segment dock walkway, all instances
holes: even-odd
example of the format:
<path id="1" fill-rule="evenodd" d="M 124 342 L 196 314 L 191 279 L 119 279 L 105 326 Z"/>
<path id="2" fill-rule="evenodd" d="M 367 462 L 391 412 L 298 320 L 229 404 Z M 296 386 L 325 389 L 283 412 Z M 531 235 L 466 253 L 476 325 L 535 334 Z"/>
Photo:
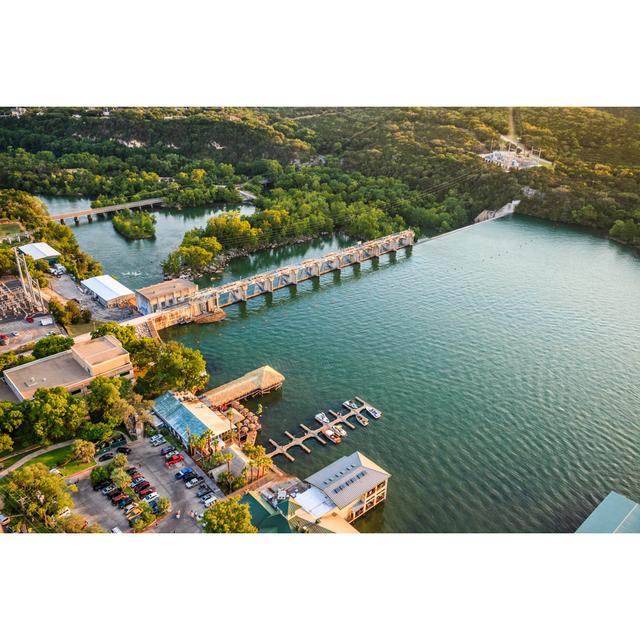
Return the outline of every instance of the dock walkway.
<path id="1" fill-rule="evenodd" d="M 362 399 L 356 396 L 355 400 L 362 404 L 357 409 L 349 408 L 344 401 L 343 406 L 349 410 L 345 413 L 340 413 L 330 410 L 327 412 L 334 416 L 334 419 L 328 423 L 325 423 L 314 429 L 307 426 L 301 423 L 300 426 L 305 434 L 296 437 L 288 431 L 283 432 L 291 440 L 283 445 L 270 438 L 269 443 L 275 448 L 268 453 L 268 457 L 272 458 L 278 455 L 283 455 L 291 462 L 295 461 L 294 456 L 289 453 L 289 449 L 297 446 L 307 453 L 311 454 L 311 449 L 303 443 L 308 440 L 314 438 L 323 445 L 327 445 L 327 441 L 322 433 L 325 429 L 334 427 L 334 425 L 341 425 L 349 428 L 354 431 L 357 427 L 349 421 L 349 418 L 359 415 L 373 407 L 368 403 Z"/>

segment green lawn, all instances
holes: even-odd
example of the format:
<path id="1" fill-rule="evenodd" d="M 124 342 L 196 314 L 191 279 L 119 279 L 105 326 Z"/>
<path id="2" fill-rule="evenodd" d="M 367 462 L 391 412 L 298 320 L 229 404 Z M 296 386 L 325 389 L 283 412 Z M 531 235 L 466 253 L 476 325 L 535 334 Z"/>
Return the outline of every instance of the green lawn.
<path id="1" fill-rule="evenodd" d="M 0 462 L 0 468 L 7 468 L 12 465 L 24 456 L 28 455 L 32 451 L 23 451 L 5 459 Z"/>
<path id="2" fill-rule="evenodd" d="M 94 466 L 96 461 L 84 463 L 74 460 L 65 465 L 65 461 L 71 457 L 72 453 L 72 444 L 46 453 L 36 457 L 24 465 L 27 466 L 37 463 L 41 463 L 50 468 L 58 468 L 64 478 L 65 477 Z"/>
<path id="3" fill-rule="evenodd" d="M 75 337 L 83 334 L 91 332 L 104 323 L 99 321 L 92 321 L 88 323 L 77 324 L 73 324 L 65 325 L 65 328 L 71 337 Z"/>
<path id="4" fill-rule="evenodd" d="M 4 238 L 18 233 L 23 230 L 20 224 L 14 223 L 2 223 L 0 226 L 0 238 Z"/>

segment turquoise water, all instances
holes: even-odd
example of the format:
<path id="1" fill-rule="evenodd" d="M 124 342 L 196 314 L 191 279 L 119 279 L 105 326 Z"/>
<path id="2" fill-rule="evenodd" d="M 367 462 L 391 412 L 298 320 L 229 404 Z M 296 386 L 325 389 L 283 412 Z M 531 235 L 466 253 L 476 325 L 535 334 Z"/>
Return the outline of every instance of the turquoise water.
<path id="1" fill-rule="evenodd" d="M 526 217 L 517 217 L 480 225 L 413 247 L 408 253 L 343 272 L 228 309 L 229 316 L 222 324 L 175 327 L 164 334 L 203 351 L 215 386 L 268 362 L 287 377 L 282 390 L 263 399 L 263 444 L 270 437 L 284 442 L 284 429 L 294 432 L 299 422 L 313 423 L 313 415 L 358 394 L 385 412 L 382 420 L 352 432 L 340 446 L 311 444 L 312 455 L 293 449 L 294 463 L 276 457 L 281 468 L 304 477 L 338 457 L 359 449 L 392 473 L 388 501 L 357 522 L 361 531 L 412 532 L 571 532 L 611 489 L 640 501 L 640 394 L 637 383 L 640 373 L 640 261 L 636 253 L 590 234 Z M 82 247 L 101 260 L 109 271 L 144 271 L 145 277 L 122 276 L 130 287 L 157 275 L 158 251 L 178 244 L 182 235 L 172 226 L 201 225 L 208 214 L 201 210 L 199 219 L 159 218 L 157 243 L 132 245 L 112 232 L 108 221 L 74 228 Z M 344 246 L 346 239 L 323 239 L 231 262 L 223 280 L 234 279 Z"/>
<path id="2" fill-rule="evenodd" d="M 66 223 L 73 229 L 81 248 L 101 262 L 105 273 L 110 274 L 127 286 L 134 289 L 152 284 L 163 279 L 161 264 L 168 254 L 178 247 L 186 231 L 192 228 L 205 226 L 207 218 L 229 209 L 240 209 L 242 213 L 249 214 L 256 210 L 253 206 L 244 205 L 232 207 L 199 207 L 179 210 L 170 208 L 162 208 L 152 211 L 156 216 L 156 235 L 155 239 L 127 240 L 115 231 L 110 220 L 96 219 L 91 223 L 84 220 L 77 226 L 73 221 Z M 91 209 L 90 200 L 82 198 L 40 197 L 51 213 L 56 213 Z"/>
<path id="3" fill-rule="evenodd" d="M 340 446 L 311 444 L 312 455 L 294 449 L 295 463 L 276 458 L 282 469 L 304 477 L 339 456 L 359 449 L 392 473 L 388 501 L 356 524 L 363 531 L 412 532 L 571 532 L 610 489 L 640 500 L 640 395 L 637 384 L 640 373 L 640 260 L 627 249 L 582 232 L 523 217 L 483 224 L 414 247 L 409 254 L 324 279 L 234 308 L 222 324 L 172 328 L 166 335 L 203 351 L 215 385 L 268 362 L 287 377 L 282 390 L 263 401 L 265 428 L 260 438 L 284 441 L 283 431 L 304 422 L 312 424 L 315 412 L 337 407 L 344 400 L 358 394 L 385 412 L 382 420 L 352 432 Z"/>

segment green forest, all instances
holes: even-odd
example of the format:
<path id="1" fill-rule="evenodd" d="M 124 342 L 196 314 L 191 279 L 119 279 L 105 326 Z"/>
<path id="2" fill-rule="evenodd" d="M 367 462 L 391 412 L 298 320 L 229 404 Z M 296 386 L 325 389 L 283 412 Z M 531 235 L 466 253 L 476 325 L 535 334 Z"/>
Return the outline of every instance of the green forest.
<path id="1" fill-rule="evenodd" d="M 479 154 L 501 145 L 501 136 L 509 132 L 508 108 L 398 108 L 121 108 L 109 110 L 76 108 L 28 109 L 21 118 L 0 118 L 0 187 L 50 195 L 91 197 L 95 206 L 148 197 L 163 197 L 167 204 L 184 207 L 216 203 L 239 204 L 238 184 L 257 195 L 257 213 L 248 218 L 232 213 L 186 234 L 179 249 L 168 257 L 164 264 L 166 274 L 213 269 L 228 256 L 338 231 L 358 240 L 372 238 L 410 226 L 420 235 L 435 235 L 469 224 L 483 209 L 496 209 L 513 199 L 521 199 L 517 212 L 570 224 L 583 225 L 625 243 L 640 245 L 640 119 L 636 109 L 554 108 L 513 108 L 516 133 L 524 144 L 537 149 L 554 165 L 510 173 L 483 161 Z"/>

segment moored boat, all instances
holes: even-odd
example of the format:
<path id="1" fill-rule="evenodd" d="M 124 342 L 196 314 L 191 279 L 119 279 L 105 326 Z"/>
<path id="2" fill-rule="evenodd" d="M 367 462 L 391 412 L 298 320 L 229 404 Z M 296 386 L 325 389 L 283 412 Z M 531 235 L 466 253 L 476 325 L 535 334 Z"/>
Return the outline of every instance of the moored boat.
<path id="1" fill-rule="evenodd" d="M 315 419 L 319 422 L 321 423 L 328 424 L 330 423 L 330 420 L 326 413 L 322 412 L 315 415 Z"/>
<path id="2" fill-rule="evenodd" d="M 341 441 L 341 439 L 332 429 L 328 428 L 324 429 L 322 433 L 332 442 L 335 444 L 339 444 Z"/>
<path id="3" fill-rule="evenodd" d="M 333 430 L 341 437 L 345 437 L 347 436 L 347 432 L 346 431 L 343 427 L 338 424 L 334 424 L 333 426 Z"/>
<path id="4" fill-rule="evenodd" d="M 352 400 L 348 400 L 343 403 L 344 406 L 350 409 L 357 409 L 358 407 L 357 403 L 354 400 L 350 399 Z"/>
<path id="5" fill-rule="evenodd" d="M 369 422 L 367 418 L 364 416 L 360 414 L 356 414 L 356 420 L 363 426 L 368 426 Z"/>
<path id="6" fill-rule="evenodd" d="M 368 413 L 375 419 L 379 419 L 382 415 L 382 412 L 371 406 L 368 406 L 367 409 Z"/>

